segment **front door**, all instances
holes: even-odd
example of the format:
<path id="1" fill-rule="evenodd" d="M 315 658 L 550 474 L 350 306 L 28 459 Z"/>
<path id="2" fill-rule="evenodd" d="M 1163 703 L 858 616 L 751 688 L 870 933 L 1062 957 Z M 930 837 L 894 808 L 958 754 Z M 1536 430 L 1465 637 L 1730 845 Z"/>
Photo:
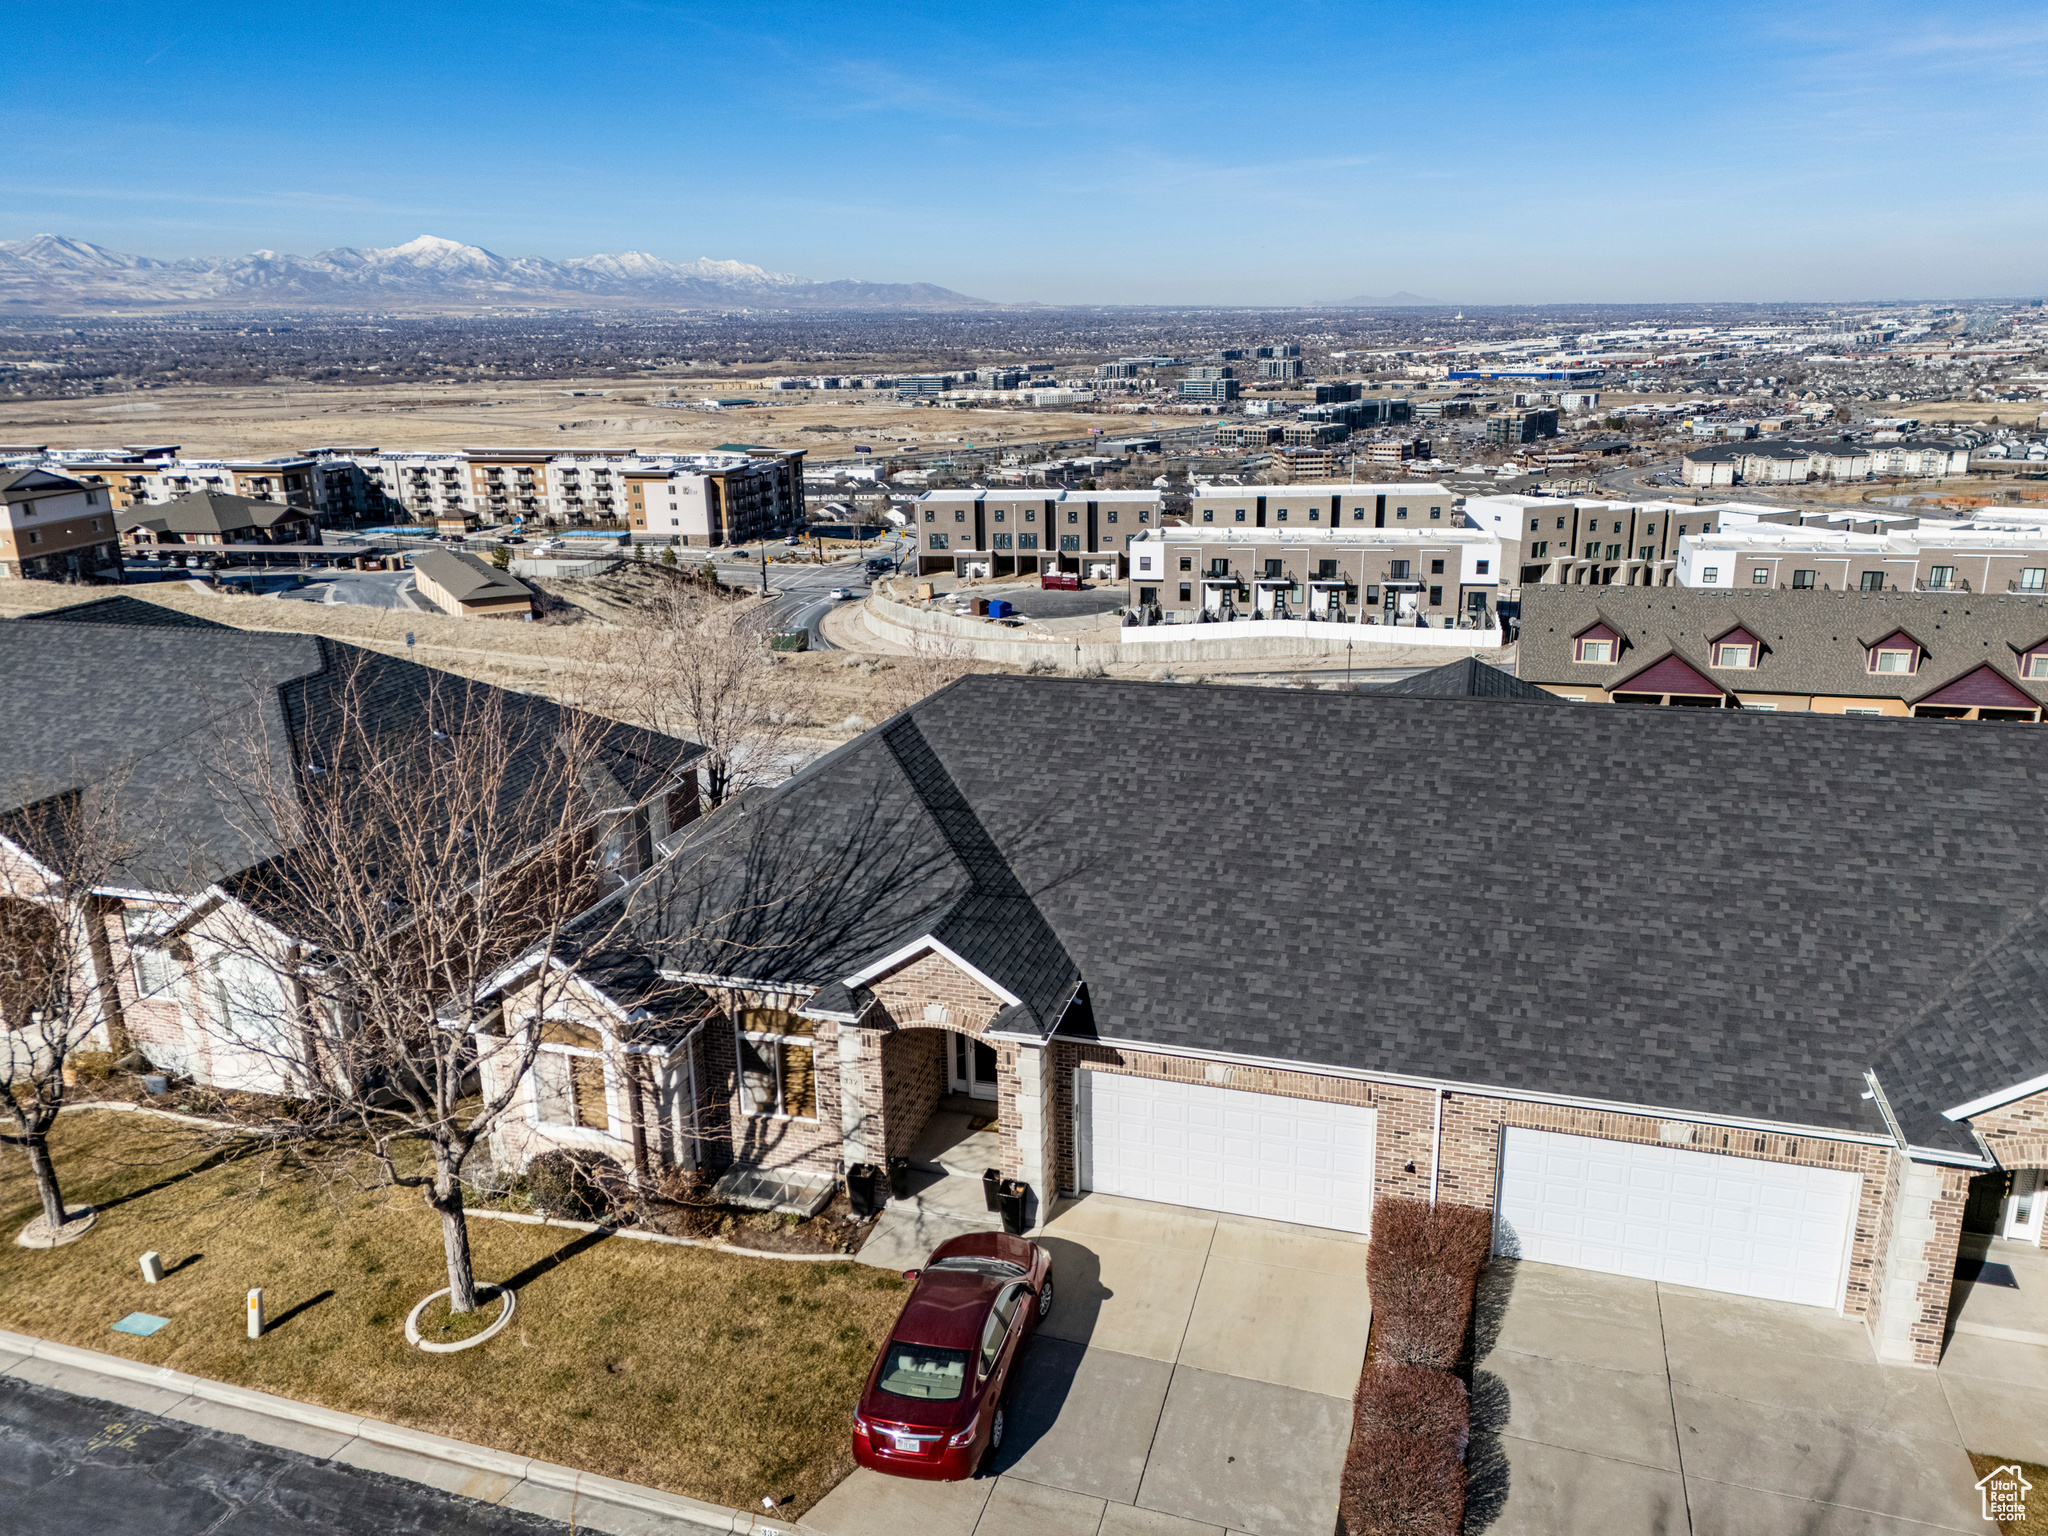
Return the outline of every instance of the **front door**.
<path id="1" fill-rule="evenodd" d="M 997 1057 L 994 1047 L 982 1041 L 963 1034 L 956 1033 L 951 1036 L 952 1050 L 950 1058 L 949 1085 L 951 1091 L 968 1094 L 972 1097 L 993 1100 L 997 1098 Z"/>

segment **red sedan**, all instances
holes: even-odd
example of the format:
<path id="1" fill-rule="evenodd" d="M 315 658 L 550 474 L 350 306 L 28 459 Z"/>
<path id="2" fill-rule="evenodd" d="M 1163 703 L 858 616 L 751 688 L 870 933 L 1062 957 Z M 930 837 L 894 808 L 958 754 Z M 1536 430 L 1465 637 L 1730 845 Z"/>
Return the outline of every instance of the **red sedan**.
<path id="1" fill-rule="evenodd" d="M 1050 1311 L 1054 1294 L 1048 1254 L 1037 1245 L 1000 1232 L 957 1237 L 936 1248 L 924 1269 L 912 1272 L 916 1283 L 869 1378 L 853 1420 L 853 1452 L 859 1465 L 884 1473 L 935 1481 L 970 1478 L 984 1455 L 1000 1447 L 1005 1429 L 1003 1396 L 1009 1373 L 1039 1321 Z"/>

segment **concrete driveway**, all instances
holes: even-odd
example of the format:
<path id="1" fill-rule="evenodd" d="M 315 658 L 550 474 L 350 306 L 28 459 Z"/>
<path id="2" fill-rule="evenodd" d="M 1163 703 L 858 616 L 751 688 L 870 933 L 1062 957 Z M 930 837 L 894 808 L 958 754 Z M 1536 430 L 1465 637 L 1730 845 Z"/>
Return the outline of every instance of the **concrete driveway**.
<path id="1" fill-rule="evenodd" d="M 1329 1536 L 1335 1525 L 1338 1478 L 1369 1326 L 1363 1238 L 1091 1194 L 1061 1205 L 1039 1239 L 1052 1251 L 1056 1301 L 1013 1384 L 1007 1442 L 980 1478 L 957 1484 L 921 1484 L 858 1471 L 810 1512 L 802 1524 L 824 1536 L 1119 1536 L 1214 1536 L 1225 1531 L 1261 1536 Z"/>
<path id="2" fill-rule="evenodd" d="M 1496 1260 L 1482 1284 L 1467 1536 L 1572 1536 L 1591 1531 L 1739 1536 L 1899 1536 L 1933 1530 L 1985 1532 L 1967 1450 L 2036 1460 L 2048 1451 L 2048 1348 L 1959 1333 L 1939 1371 L 1878 1365 L 1862 1324 L 1823 1311 L 1527 1262 Z"/>

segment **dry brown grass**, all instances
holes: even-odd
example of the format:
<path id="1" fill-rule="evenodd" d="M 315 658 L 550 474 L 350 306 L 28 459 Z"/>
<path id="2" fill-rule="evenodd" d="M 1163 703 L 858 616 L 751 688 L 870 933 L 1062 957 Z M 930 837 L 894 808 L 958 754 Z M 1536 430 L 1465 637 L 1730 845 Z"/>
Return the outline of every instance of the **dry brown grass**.
<path id="1" fill-rule="evenodd" d="M 2002 1521 L 1996 1523 L 2000 1536 L 2048 1536 L 2048 1466 L 2011 1457 L 1999 1457 L 1969 1451 L 1969 1458 L 1975 1472 L 1980 1478 L 2001 1467 L 2018 1465 L 2022 1475 L 2034 1488 L 2027 1496 L 2026 1519 L 2020 1522 Z"/>
<path id="2" fill-rule="evenodd" d="M 762 1495 L 793 1499 L 792 1515 L 808 1508 L 851 1469 L 848 1416 L 866 1371 L 903 1299 L 899 1277 L 854 1264 L 784 1263 L 482 1219 L 470 1225 L 479 1280 L 515 1284 L 521 1300 L 517 1321 L 492 1343 L 449 1357 L 426 1357 L 403 1343 L 406 1311 L 445 1282 L 438 1222 L 422 1205 L 391 1192 L 338 1191 L 304 1173 L 281 1173 L 254 1156 L 213 1162 L 193 1132 L 139 1116 L 100 1111 L 64 1116 L 53 1139 L 68 1198 L 102 1210 L 88 1238 L 56 1251 L 31 1251 L 0 1242 L 0 1326 L 738 1507 L 758 1507 Z M 25 1159 L 0 1161 L 0 1234 L 10 1235 L 36 1212 Z M 259 1342 L 244 1337 L 244 1292 L 262 1285 L 273 1327 Z M 110 1324 L 132 1310 L 169 1317 L 172 1324 L 148 1340 L 110 1332 Z M 141 1282 L 136 1257 L 155 1249 L 171 1273 L 156 1287 Z"/>

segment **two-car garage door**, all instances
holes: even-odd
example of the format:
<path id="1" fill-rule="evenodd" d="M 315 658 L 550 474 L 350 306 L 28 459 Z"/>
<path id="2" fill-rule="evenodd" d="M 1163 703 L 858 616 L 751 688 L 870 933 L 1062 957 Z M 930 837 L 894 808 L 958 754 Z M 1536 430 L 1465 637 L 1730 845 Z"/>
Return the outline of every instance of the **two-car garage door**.
<path id="1" fill-rule="evenodd" d="M 1223 1087 L 1148 1079 L 1084 1069 L 1076 1072 L 1076 1116 L 1079 1183 L 1082 1189 L 1209 1210 L 1364 1233 L 1369 1225 L 1373 1184 L 1375 1113 L 1366 1107 L 1299 1100 Z"/>
<path id="2" fill-rule="evenodd" d="M 1855 1173 L 1511 1127 L 1505 1131 L 1496 1231 L 1496 1250 L 1529 1259 L 1763 1298 L 1838 1308 L 1862 1181 Z"/>

